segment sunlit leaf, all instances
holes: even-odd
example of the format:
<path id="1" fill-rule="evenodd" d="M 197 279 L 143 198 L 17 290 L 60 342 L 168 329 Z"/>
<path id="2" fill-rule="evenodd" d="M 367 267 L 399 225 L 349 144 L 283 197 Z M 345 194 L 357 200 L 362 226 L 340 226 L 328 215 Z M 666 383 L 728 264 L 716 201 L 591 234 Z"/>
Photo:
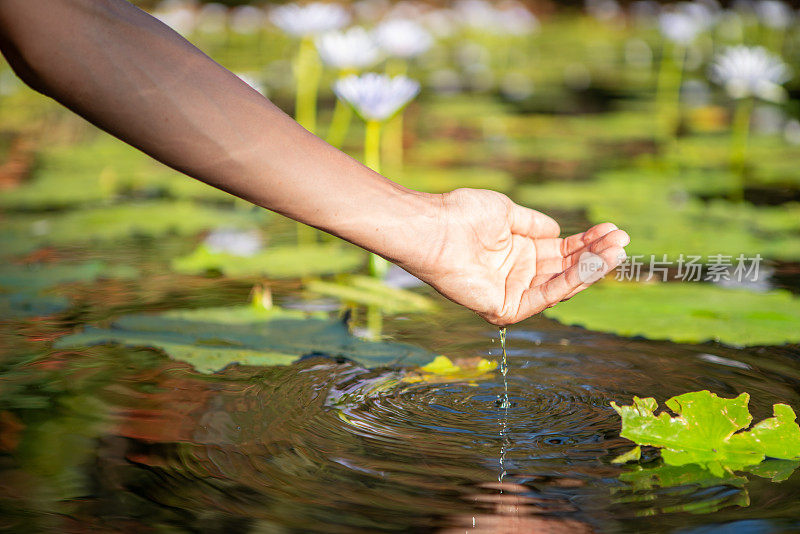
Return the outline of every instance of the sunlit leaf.
<path id="1" fill-rule="evenodd" d="M 762 293 L 698 283 L 618 283 L 612 280 L 607 280 L 565 302 L 547 310 L 545 315 L 566 324 L 579 325 L 589 329 L 614 333 L 625 336 L 642 336 L 652 339 L 664 339 L 680 342 L 694 343 L 712 340 L 736 346 L 753 345 L 768 345 L 800 342 L 800 300 L 787 291 L 777 290 Z"/>
<path id="2" fill-rule="evenodd" d="M 423 363 L 431 358 L 431 354 L 421 348 L 406 344 L 363 340 L 351 335 L 343 321 L 333 321 L 314 318 L 298 318 L 297 312 L 259 311 L 255 307 L 232 308 L 226 321 L 218 321 L 226 310 L 218 308 L 169 313 L 161 315 L 131 315 L 120 318 L 109 328 L 88 327 L 83 331 L 61 338 L 56 342 L 56 347 L 70 347 L 109 343 L 118 343 L 128 346 L 158 348 L 172 357 L 190 363 L 200 372 L 215 372 L 232 363 L 252 365 L 286 365 L 304 356 L 315 354 L 348 358 L 366 366 L 411 365 Z"/>
<path id="3" fill-rule="evenodd" d="M 426 312 L 434 311 L 436 307 L 435 303 L 427 297 L 408 290 L 389 287 L 379 280 L 366 276 L 352 275 L 335 282 L 330 282 L 319 280 L 308 281 L 305 289 L 318 294 L 337 298 L 343 301 L 370 306 L 376 306 L 387 313 Z"/>
<path id="4" fill-rule="evenodd" d="M 795 422 L 795 415 L 790 407 L 780 404 L 775 405 L 775 417 L 761 422 L 748 431 L 744 431 L 752 419 L 748 410 L 749 395 L 745 392 L 733 399 L 725 399 L 706 390 L 680 395 L 667 400 L 666 405 L 675 415 L 674 417 L 665 411 L 655 415 L 656 399 L 634 397 L 632 405 L 620 406 L 613 402 L 612 406 L 622 418 L 622 430 L 620 435 L 638 444 L 659 447 L 665 464 L 677 466 L 696 463 L 716 476 L 721 476 L 726 471 L 737 470 L 760 463 L 766 457 L 789 460 L 800 458 L 800 429 Z"/>
<path id="5" fill-rule="evenodd" d="M 173 269 L 183 274 L 204 274 L 210 272 L 219 272 L 231 277 L 266 276 L 276 278 L 287 278 L 347 272 L 359 268 L 367 257 L 361 250 L 335 243 L 328 244 L 293 246 L 278 246 L 268 248 L 251 256 L 239 256 L 223 252 L 214 252 L 203 244 L 189 255 L 175 259 L 172 264 Z"/>

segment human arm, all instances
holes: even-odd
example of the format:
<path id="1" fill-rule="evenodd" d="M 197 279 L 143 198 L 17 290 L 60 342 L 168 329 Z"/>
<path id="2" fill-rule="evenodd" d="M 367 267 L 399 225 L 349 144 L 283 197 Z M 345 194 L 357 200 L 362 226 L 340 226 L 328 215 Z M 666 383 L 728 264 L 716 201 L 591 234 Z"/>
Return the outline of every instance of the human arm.
<path id="1" fill-rule="evenodd" d="M 562 241 L 557 224 L 546 215 L 518 206 L 499 193 L 477 190 L 461 190 L 443 195 L 430 195 L 400 187 L 309 133 L 266 99 L 163 24 L 123 0 L 0 0 L 0 48 L 16 72 L 31 86 L 123 140 L 177 170 L 254 203 L 333 234 L 393 261 L 433 286 L 445 296 L 472 309 L 494 324 L 508 324 L 525 318 L 585 287 L 574 266 L 585 244 L 603 255 L 609 268 L 615 265 L 628 236 L 606 227 Z"/>

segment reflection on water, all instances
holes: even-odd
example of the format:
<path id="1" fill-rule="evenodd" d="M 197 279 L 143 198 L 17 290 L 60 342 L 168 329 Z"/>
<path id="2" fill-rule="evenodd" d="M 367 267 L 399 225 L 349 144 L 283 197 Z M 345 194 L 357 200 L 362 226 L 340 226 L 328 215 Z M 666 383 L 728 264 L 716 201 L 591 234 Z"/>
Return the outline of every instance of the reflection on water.
<path id="1" fill-rule="evenodd" d="M 49 342 L 86 321 L 102 321 L 115 315 L 100 287 L 79 310 L 56 318 L 4 321 L 0 346 L 0 528 L 21 531 L 131 530 L 194 530 L 208 532 L 652 532 L 706 532 L 700 527 L 726 525 L 755 533 L 799 529 L 800 503 L 786 496 L 799 494 L 800 481 L 786 465 L 766 467 L 763 474 L 736 474 L 722 480 L 660 466 L 652 451 L 645 451 L 642 467 L 616 466 L 609 461 L 630 446 L 619 435 L 619 421 L 608 402 L 628 402 L 633 394 L 654 396 L 660 401 L 679 393 L 707 388 L 726 397 L 748 390 L 755 421 L 768 416 L 775 401 L 800 406 L 796 348 L 737 350 L 708 345 L 694 347 L 614 338 L 535 319 L 507 331 L 508 375 L 496 372 L 487 379 L 443 384 L 403 381 L 403 369 L 366 369 L 350 362 L 316 356 L 287 367 L 264 368 L 233 366 L 215 375 L 198 375 L 188 366 L 149 350 L 102 346 L 70 351 L 52 351 Z M 384 334 L 454 358 L 499 357 L 498 332 L 463 311 L 452 308 L 434 318 L 386 318 Z M 206 285 L 173 295 L 175 301 L 217 305 L 246 299 L 247 288 Z M 161 296 L 129 286 L 115 302 L 140 302 L 144 309 L 158 309 Z"/>

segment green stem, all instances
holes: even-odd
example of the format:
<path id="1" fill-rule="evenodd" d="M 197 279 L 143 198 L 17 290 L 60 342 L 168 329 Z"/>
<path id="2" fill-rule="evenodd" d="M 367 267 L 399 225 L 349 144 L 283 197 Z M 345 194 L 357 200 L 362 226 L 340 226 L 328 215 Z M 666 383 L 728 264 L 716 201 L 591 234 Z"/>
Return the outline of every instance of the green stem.
<path id="1" fill-rule="evenodd" d="M 301 41 L 294 67 L 296 84 L 295 119 L 310 132 L 315 133 L 316 125 L 317 94 L 321 75 L 321 64 L 313 41 L 309 36 Z"/>
<path id="2" fill-rule="evenodd" d="M 669 144 L 675 140 L 680 117 L 680 92 L 686 51 L 684 47 L 677 45 L 673 48 L 665 42 L 660 63 L 656 98 L 658 105 L 660 132 L 662 143 Z"/>
<path id="3" fill-rule="evenodd" d="M 403 116 L 401 112 L 387 123 L 384 133 L 383 150 L 383 154 L 386 166 L 393 172 L 397 173 L 401 172 L 404 152 L 403 141 Z"/>
<path id="4" fill-rule="evenodd" d="M 376 340 L 381 337 L 383 322 L 383 318 L 381 310 L 378 306 L 368 306 L 367 309 L 366 324 L 371 339 Z"/>
<path id="5" fill-rule="evenodd" d="M 731 170 L 735 174 L 739 181 L 739 186 L 734 193 L 734 199 L 738 201 L 744 201 L 744 192 L 746 185 L 746 159 L 749 136 L 751 114 L 754 102 L 752 97 L 748 97 L 737 101 L 732 124 L 731 143 Z"/>
<path id="6" fill-rule="evenodd" d="M 381 169 L 380 155 L 382 123 L 378 121 L 370 120 L 366 122 L 364 149 L 364 164 L 369 167 L 374 171 L 380 173 Z M 369 270 L 370 274 L 377 278 L 382 278 L 388 270 L 389 264 L 385 259 L 373 253 L 370 255 Z"/>
<path id="7" fill-rule="evenodd" d="M 337 100 L 330 126 L 326 139 L 328 143 L 337 148 L 341 148 L 348 132 L 353 112 L 351 106 L 340 100 Z"/>
<path id="8" fill-rule="evenodd" d="M 364 164 L 377 173 L 381 173 L 380 154 L 382 123 L 378 121 L 368 120 L 366 123 L 364 149 Z"/>

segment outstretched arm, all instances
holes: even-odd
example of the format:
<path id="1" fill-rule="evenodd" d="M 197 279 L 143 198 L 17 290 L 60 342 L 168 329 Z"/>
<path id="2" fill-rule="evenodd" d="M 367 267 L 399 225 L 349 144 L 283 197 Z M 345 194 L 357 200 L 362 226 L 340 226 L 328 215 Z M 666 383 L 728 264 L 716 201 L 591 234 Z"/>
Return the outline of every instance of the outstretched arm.
<path id="1" fill-rule="evenodd" d="M 464 189 L 445 195 L 423 194 L 395 184 L 309 133 L 258 93 L 156 19 L 123 0 L 0 0 L 0 48 L 16 72 L 32 87 L 59 102 L 109 132 L 173 168 L 244 199 L 340 237 L 393 261 L 433 286 L 445 296 L 472 309 L 491 322 L 505 324 L 519 321 L 571 295 L 585 286 L 574 263 L 589 246 L 606 260 L 605 270 L 616 265 L 628 236 L 606 225 L 561 241 L 557 224 L 547 216 L 516 205 L 499 193 Z"/>

